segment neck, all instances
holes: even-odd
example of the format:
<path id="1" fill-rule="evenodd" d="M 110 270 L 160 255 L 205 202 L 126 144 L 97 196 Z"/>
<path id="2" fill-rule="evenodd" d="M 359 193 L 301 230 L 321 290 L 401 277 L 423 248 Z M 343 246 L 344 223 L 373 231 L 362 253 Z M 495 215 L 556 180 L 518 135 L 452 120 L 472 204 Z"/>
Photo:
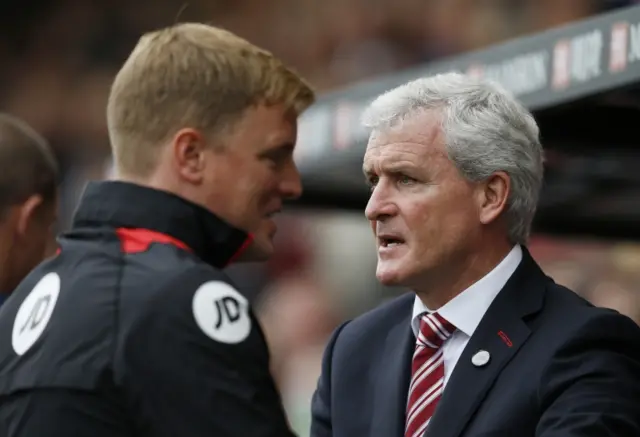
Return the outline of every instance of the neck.
<path id="1" fill-rule="evenodd" d="M 124 173 L 119 173 L 113 180 L 121 182 L 129 183 L 165 192 L 171 193 L 198 205 L 202 205 L 202 203 L 187 190 L 185 190 L 185 185 L 177 183 L 170 172 L 162 171 L 162 169 L 157 169 L 154 173 L 147 177 L 136 177 L 136 176 Z"/>
<path id="2" fill-rule="evenodd" d="M 440 274 L 435 277 L 423 282 L 421 287 L 413 289 L 429 310 L 437 310 L 492 271 L 509 253 L 514 246 L 506 241 L 501 244 L 489 244 L 484 246 L 483 250 L 462 255 L 451 262 L 451 266 L 446 269 L 442 269 Z"/>
<path id="3" fill-rule="evenodd" d="M 156 182 L 154 178 L 143 178 L 123 173 L 119 173 L 114 177 L 111 180 L 119 182 L 123 182 L 137 185 L 149 188 L 160 189 L 162 187 L 157 186 Z"/>

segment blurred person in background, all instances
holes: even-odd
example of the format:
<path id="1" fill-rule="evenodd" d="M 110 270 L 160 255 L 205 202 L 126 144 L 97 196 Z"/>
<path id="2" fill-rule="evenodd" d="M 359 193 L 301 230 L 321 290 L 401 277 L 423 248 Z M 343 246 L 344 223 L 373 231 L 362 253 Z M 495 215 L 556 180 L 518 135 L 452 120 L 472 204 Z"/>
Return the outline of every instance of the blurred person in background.
<path id="1" fill-rule="evenodd" d="M 331 292 L 321 280 L 322 274 L 318 272 L 318 262 L 313 239 L 303 223 L 307 217 L 284 216 L 280 221 L 287 232 L 279 234 L 276 240 L 277 253 L 266 263 L 269 279 L 255 306 L 258 317 L 264 329 L 271 356 L 271 369 L 282 396 L 284 405 L 293 430 L 301 437 L 308 435 L 311 417 L 309 407 L 320 370 L 320 365 L 326 341 L 341 319 L 337 313 L 335 301 L 331 299 Z"/>
<path id="2" fill-rule="evenodd" d="M 340 326 L 329 341 L 323 360 L 321 377 L 312 401 L 312 437 L 344 436 L 417 437 L 424 435 L 440 437 L 485 436 L 553 437 L 560 436 L 625 437 L 640 436 L 640 328 L 631 320 L 615 311 L 597 308 L 544 274 L 526 248 L 543 178 L 543 155 L 538 126 L 529 112 L 497 84 L 452 73 L 412 81 L 377 98 L 364 113 L 365 124 L 372 130 L 362 166 L 372 189 L 366 212 L 378 244 L 377 278 L 385 285 L 405 286 L 413 291 Z"/>
<path id="3" fill-rule="evenodd" d="M 640 324 L 640 299 L 637 292 L 638 277 L 631 280 L 625 280 L 624 275 L 615 274 L 619 272 L 612 271 L 594 281 L 585 293 L 585 298 L 589 300 L 594 305 L 605 308 L 610 308 L 628 316 L 637 323 Z"/>
<path id="4" fill-rule="evenodd" d="M 329 292 L 306 271 L 298 274 L 285 276 L 272 282 L 266 290 L 258 310 L 258 316 L 263 324 L 272 359 L 272 372 L 281 391 L 285 407 L 292 427 L 298 436 L 308 436 L 311 417 L 309 407 L 320 372 L 320 365 L 325 344 L 333 329 L 337 326 L 335 310 L 329 298 Z"/>
<path id="5" fill-rule="evenodd" d="M 0 434 L 7 437 L 88 436 L 292 436 L 269 366 L 269 355 L 263 332 L 247 300 L 221 270 L 233 261 L 262 261 L 271 257 L 276 226 L 272 218 L 282 208 L 284 200 L 301 195 L 301 179 L 293 160 L 298 116 L 314 101 L 314 93 L 305 81 L 268 52 L 227 31 L 202 24 L 185 23 L 143 35 L 114 80 L 106 112 L 117 180 L 89 184 L 82 197 L 70 231 L 60 238 L 60 254 L 39 267 L 17 289 L 0 314 Z"/>
<path id="6" fill-rule="evenodd" d="M 26 123 L 22 120 L 7 114 L 0 114 L 0 301 L 0 305 L 27 274 L 49 254 L 53 254 L 55 239 L 55 225 L 57 213 L 58 185 L 58 165 L 55 157 L 46 140 Z"/>

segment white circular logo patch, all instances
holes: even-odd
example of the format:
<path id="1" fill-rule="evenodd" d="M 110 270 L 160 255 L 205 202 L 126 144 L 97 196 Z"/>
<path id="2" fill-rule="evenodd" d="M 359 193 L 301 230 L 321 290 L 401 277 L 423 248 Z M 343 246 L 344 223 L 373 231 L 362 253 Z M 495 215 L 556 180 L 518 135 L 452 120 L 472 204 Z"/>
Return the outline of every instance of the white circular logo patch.
<path id="1" fill-rule="evenodd" d="M 54 273 L 49 273 L 40 280 L 22 303 L 18 310 L 13 326 L 12 337 L 12 345 L 14 350 L 18 355 L 22 355 L 28 351 L 38 339 L 41 335 L 49 322 L 58 298 L 60 290 L 60 278 L 58 274 Z"/>
<path id="2" fill-rule="evenodd" d="M 200 286 L 194 294 L 192 305 L 195 321 L 205 334 L 218 342 L 232 344 L 240 343 L 247 338 L 251 330 L 251 320 L 249 314 L 249 305 L 247 299 L 229 284 L 221 281 L 211 281 Z"/>

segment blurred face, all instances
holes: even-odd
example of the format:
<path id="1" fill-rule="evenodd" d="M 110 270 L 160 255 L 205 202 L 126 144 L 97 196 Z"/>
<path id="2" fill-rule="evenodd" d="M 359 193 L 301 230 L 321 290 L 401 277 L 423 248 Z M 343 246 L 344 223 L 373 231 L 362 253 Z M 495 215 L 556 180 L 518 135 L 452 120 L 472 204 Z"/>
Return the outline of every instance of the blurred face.
<path id="1" fill-rule="evenodd" d="M 364 172 L 372 188 L 370 199 L 366 208 L 366 214 L 377 240 L 378 259 L 377 277 L 383 284 L 405 286 L 417 291 L 441 282 L 441 278 L 457 273 L 453 267 L 466 257 L 477 240 L 481 226 L 481 211 L 484 200 L 481 187 L 464 179 L 447 156 L 441 130 L 439 113 L 433 111 L 416 116 L 387 131 L 372 133 L 364 159 Z"/>
<path id="2" fill-rule="evenodd" d="M 302 191 L 300 176 L 293 160 L 293 153 L 297 132 L 297 115 L 285 111 L 281 106 L 260 106 L 248 109 L 243 117 L 222 138 L 219 145 L 203 142 L 203 147 L 198 146 L 199 137 L 193 142 L 181 140 L 185 146 L 182 152 L 178 144 L 179 159 L 182 175 L 197 192 L 186 197 L 193 198 L 230 224 L 253 235 L 255 243 L 242 255 L 242 261 L 258 261 L 267 259 L 273 252 L 273 238 L 276 232 L 274 217 L 281 209 L 285 200 L 299 197 Z"/>

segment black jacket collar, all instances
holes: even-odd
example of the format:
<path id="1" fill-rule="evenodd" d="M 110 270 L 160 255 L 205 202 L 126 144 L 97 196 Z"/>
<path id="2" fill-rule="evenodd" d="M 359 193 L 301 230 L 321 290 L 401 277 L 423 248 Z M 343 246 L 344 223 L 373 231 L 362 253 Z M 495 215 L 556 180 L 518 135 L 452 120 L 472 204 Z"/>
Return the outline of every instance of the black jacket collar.
<path id="1" fill-rule="evenodd" d="M 73 228 L 99 227 L 130 228 L 143 228 L 166 234 L 183 242 L 199 257 L 204 261 L 219 268 L 228 264 L 247 242 L 249 235 L 231 226 L 204 208 L 171 193 L 124 182 L 110 181 L 106 182 L 91 182 L 86 187 L 73 220 Z"/>

